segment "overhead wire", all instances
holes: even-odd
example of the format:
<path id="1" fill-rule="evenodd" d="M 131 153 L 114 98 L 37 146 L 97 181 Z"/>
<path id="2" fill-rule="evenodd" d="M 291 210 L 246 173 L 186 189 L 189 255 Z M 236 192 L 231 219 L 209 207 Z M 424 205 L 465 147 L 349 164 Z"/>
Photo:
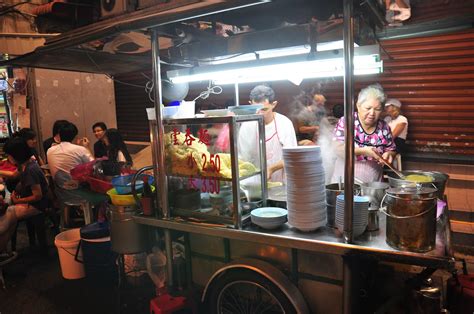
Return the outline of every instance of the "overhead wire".
<path id="1" fill-rule="evenodd" d="M 222 93 L 223 90 L 222 87 L 217 85 L 213 86 L 212 87 L 212 82 L 210 79 L 209 82 L 207 89 L 199 94 L 193 101 L 195 101 L 199 99 L 205 99 L 209 98 L 210 95 L 213 94 L 217 95 Z"/>

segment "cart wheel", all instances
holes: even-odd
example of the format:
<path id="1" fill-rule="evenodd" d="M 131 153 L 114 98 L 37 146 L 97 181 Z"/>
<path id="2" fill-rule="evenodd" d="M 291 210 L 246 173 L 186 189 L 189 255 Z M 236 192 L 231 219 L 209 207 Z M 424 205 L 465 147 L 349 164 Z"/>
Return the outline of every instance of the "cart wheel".
<path id="1" fill-rule="evenodd" d="M 206 309 L 209 313 L 230 314 L 247 313 L 245 314 L 256 313 L 296 313 L 296 310 L 287 297 L 279 288 L 266 278 L 252 271 L 245 269 L 234 269 L 220 276 L 213 285 L 211 290 L 207 298 Z"/>

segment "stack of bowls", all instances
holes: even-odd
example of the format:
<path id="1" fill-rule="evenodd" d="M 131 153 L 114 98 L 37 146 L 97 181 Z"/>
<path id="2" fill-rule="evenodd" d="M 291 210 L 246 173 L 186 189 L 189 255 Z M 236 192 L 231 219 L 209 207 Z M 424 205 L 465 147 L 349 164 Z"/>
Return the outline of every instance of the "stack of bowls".
<path id="1" fill-rule="evenodd" d="M 251 211 L 251 219 L 252 223 L 257 225 L 265 229 L 273 229 L 277 228 L 286 223 L 287 219 L 287 210 L 282 208 L 274 207 L 266 207 L 262 208 L 258 208 Z"/>
<path id="2" fill-rule="evenodd" d="M 326 225 L 327 218 L 326 207 L 325 178 L 325 174 L 322 162 L 321 150 L 319 146 L 304 146 L 292 148 L 283 148 L 283 154 L 285 171 L 287 178 L 287 198 L 288 220 L 289 224 L 302 231 L 311 231 Z"/>
<path id="3" fill-rule="evenodd" d="M 353 234 L 355 238 L 363 234 L 368 224 L 368 210 L 370 201 L 368 197 L 364 196 L 354 196 L 353 209 Z M 336 203 L 336 218 L 335 216 L 336 227 L 342 232 L 344 229 L 344 210 L 345 206 L 344 201 L 344 195 L 342 194 L 337 196 Z"/>

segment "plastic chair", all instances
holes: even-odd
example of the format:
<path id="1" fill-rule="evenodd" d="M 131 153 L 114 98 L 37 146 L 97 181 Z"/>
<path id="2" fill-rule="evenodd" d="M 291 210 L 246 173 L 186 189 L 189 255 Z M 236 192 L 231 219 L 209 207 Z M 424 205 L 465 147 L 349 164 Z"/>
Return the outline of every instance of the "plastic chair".
<path id="1" fill-rule="evenodd" d="M 3 273 L 3 266 L 4 266 L 10 263 L 16 259 L 17 258 L 17 254 L 16 252 L 12 252 L 12 257 L 2 262 L 0 262 L 0 281 L 2 285 L 3 289 L 6 289 L 6 285 Z"/>
<path id="2" fill-rule="evenodd" d="M 29 241 L 29 246 L 34 246 L 36 242 L 36 239 L 38 239 L 39 246 L 41 251 L 46 251 L 47 249 L 46 233 L 45 224 L 45 213 L 41 212 L 37 214 L 21 220 L 19 220 L 13 233 L 11 239 L 11 250 L 16 251 L 17 234 L 18 226 L 23 221 L 26 223 Z"/>
<path id="3" fill-rule="evenodd" d="M 161 295 L 154 298 L 150 301 L 150 314 L 171 314 L 179 310 L 188 309 L 192 309 L 188 304 L 186 297 L 173 297 L 167 293 Z"/>
<path id="4" fill-rule="evenodd" d="M 78 201 L 68 201 L 64 202 L 62 211 L 61 216 L 61 229 L 65 229 L 71 225 L 71 214 L 73 208 L 79 208 L 83 212 L 84 216 L 84 222 L 86 225 L 93 222 L 93 213 L 92 208 L 89 202 L 85 200 Z"/>

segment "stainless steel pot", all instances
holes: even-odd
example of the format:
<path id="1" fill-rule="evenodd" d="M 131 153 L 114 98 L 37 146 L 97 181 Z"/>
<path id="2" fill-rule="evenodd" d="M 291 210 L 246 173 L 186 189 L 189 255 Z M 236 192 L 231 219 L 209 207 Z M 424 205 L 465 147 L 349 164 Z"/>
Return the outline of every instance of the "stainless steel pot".
<path id="1" fill-rule="evenodd" d="M 387 183 L 383 182 L 371 182 L 369 183 L 365 183 L 361 185 L 361 195 L 369 197 L 370 201 L 369 208 L 373 210 L 379 210 L 381 201 L 384 197 L 386 190 L 391 186 Z"/>
<path id="2" fill-rule="evenodd" d="M 112 206 L 109 207 L 110 231 L 112 251 L 122 254 L 133 254 L 143 252 L 147 250 L 148 246 L 145 226 L 138 224 L 132 219 L 136 212 L 136 208 L 131 206 Z"/>
<path id="3" fill-rule="evenodd" d="M 400 250 L 416 252 L 426 252 L 431 250 L 435 247 L 436 233 L 436 227 L 437 189 L 428 187 L 406 187 L 402 188 L 394 188 L 388 189 L 382 203 L 381 211 L 387 216 L 386 227 L 386 242 L 392 247 Z"/>
<path id="4" fill-rule="evenodd" d="M 433 187 L 433 183 L 438 190 L 437 195 L 439 199 L 444 199 L 444 193 L 447 181 L 449 179 L 449 175 L 439 172 L 432 171 L 412 170 L 408 171 L 402 171 L 402 174 L 406 176 L 412 174 L 425 175 L 430 176 L 434 178 L 434 182 L 430 183 L 420 183 L 421 186 L 426 187 Z M 416 186 L 417 184 L 413 182 L 405 180 L 401 180 L 396 174 L 392 172 L 388 172 L 387 174 L 390 186 L 395 188 L 398 187 Z"/>

